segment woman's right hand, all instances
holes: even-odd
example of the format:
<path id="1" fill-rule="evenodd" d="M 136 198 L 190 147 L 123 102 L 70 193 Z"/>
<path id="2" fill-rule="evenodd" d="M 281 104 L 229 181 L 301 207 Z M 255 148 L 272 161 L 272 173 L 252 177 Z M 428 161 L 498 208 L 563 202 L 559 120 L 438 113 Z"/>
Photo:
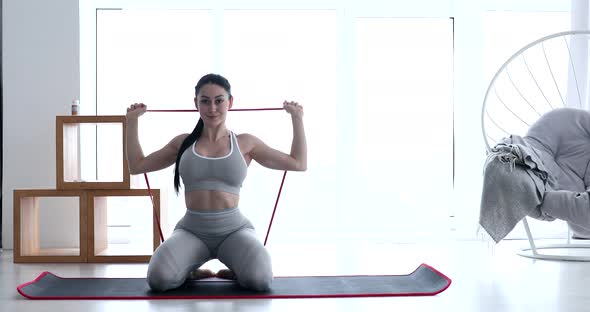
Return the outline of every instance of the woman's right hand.
<path id="1" fill-rule="evenodd" d="M 144 114 L 147 110 L 147 106 L 145 104 L 141 103 L 135 103 L 131 105 L 131 106 L 127 108 L 127 112 L 126 115 L 127 119 L 132 118 L 137 118 Z"/>

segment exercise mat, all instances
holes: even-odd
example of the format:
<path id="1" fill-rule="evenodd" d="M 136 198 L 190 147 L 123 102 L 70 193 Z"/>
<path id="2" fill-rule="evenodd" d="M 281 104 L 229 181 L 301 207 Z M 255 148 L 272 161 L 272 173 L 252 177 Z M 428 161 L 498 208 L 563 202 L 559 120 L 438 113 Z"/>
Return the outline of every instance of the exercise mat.
<path id="1" fill-rule="evenodd" d="M 70 299 L 74 300 L 91 299 L 250 299 L 273 298 L 317 298 L 340 297 L 376 297 L 399 296 L 430 296 L 438 294 L 450 286 L 452 280 L 429 265 L 421 264 L 416 270 L 409 274 L 403 275 L 369 275 L 323 276 L 275 277 L 270 290 L 265 292 L 258 292 L 242 288 L 234 281 L 215 278 L 210 278 L 199 280 L 189 280 L 178 288 L 162 292 L 157 292 L 150 290 L 145 278 L 65 278 L 57 276 L 49 272 L 44 272 L 32 281 L 20 285 L 16 288 L 20 294 L 29 299 L 57 299 L 61 300 Z"/>

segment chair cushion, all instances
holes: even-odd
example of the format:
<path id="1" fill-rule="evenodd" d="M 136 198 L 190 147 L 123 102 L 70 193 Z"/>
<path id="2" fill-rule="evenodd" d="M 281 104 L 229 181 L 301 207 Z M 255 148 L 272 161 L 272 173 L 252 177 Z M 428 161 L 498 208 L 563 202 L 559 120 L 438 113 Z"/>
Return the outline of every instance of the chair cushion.
<path id="1" fill-rule="evenodd" d="M 556 187 L 561 190 L 566 190 L 579 192 L 584 191 L 590 186 L 590 174 L 589 170 L 590 162 L 590 111 L 572 108 L 558 108 L 544 114 L 530 127 L 524 138 L 528 144 L 532 145 L 539 153 L 544 164 L 557 183 Z"/>

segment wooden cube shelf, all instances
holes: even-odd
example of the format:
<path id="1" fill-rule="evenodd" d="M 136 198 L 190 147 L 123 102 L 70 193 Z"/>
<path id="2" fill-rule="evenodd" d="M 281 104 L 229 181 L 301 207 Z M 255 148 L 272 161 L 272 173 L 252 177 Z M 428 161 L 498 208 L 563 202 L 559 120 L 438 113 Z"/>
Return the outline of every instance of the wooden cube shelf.
<path id="1" fill-rule="evenodd" d="M 148 262 L 153 252 L 160 244 L 158 221 L 153 215 L 160 216 L 160 189 L 152 190 L 153 206 L 147 189 L 130 189 L 130 176 L 124 150 L 126 142 L 126 116 L 56 116 L 56 190 L 14 190 L 14 263 L 37 262 Z M 146 209 L 141 209 L 151 228 L 148 238 L 142 232 L 132 239 L 140 240 L 139 248 L 133 244 L 117 244 L 109 241 L 109 227 L 114 227 L 107 222 L 108 211 L 115 199 L 123 197 L 146 197 L 139 206 Z M 57 203 L 40 205 L 44 197 L 73 197 L 77 199 L 79 217 L 75 226 L 79 229 L 78 242 L 71 242 L 72 237 L 60 232 L 65 226 L 53 231 L 48 237 L 43 237 L 43 218 L 50 219 L 39 212 L 52 209 L 56 212 L 62 212 L 60 217 L 51 216 L 59 225 L 67 225 L 71 218 L 60 209 L 72 205 L 71 201 L 56 199 Z M 61 235 L 70 240 L 62 246 L 50 240 Z M 82 168 L 81 162 L 85 152 L 88 158 L 97 157 Z M 93 178 L 85 179 L 83 169 L 92 172 Z M 99 152 L 107 154 L 105 160 L 97 160 Z M 125 227 L 132 227 L 130 223 L 137 222 L 138 218 L 132 218 Z M 115 209 L 134 209 L 126 204 Z M 120 147 L 118 151 L 112 151 L 113 145 Z M 115 176 L 120 167 L 120 179 Z M 108 127 L 115 124 L 115 129 Z M 105 176 L 104 171 L 110 172 Z M 98 130 L 102 126 L 103 132 Z M 127 198 L 127 202 L 134 201 Z M 83 132 L 84 141 L 81 140 Z"/>
<path id="2" fill-rule="evenodd" d="M 35 190 L 14 190 L 14 263 L 50 263 L 65 262 L 80 263 L 84 262 L 107 263 L 121 263 L 126 262 L 145 263 L 149 261 L 153 252 L 160 244 L 158 225 L 159 220 L 155 219 L 148 190 L 144 189 L 116 190 L 58 190 L 39 189 Z M 107 213 L 109 208 L 124 209 L 126 207 L 109 207 L 108 199 L 114 197 L 145 197 L 145 201 L 140 205 L 145 208 L 143 213 L 150 213 L 151 236 L 141 243 L 149 247 L 138 250 L 133 244 L 122 244 L 118 250 L 109 244 L 108 233 Z M 53 198 L 55 197 L 73 197 L 77 198 L 79 209 L 78 227 L 79 231 L 79 248 L 74 248 L 70 246 L 45 248 L 42 246 L 40 209 L 51 209 L 51 207 L 41 207 L 40 203 L 43 198 Z M 160 190 L 155 188 L 152 192 L 156 214 L 160 217 Z"/>
<path id="3" fill-rule="evenodd" d="M 157 221 L 154 216 L 151 200 L 147 189 L 132 189 L 130 190 L 96 190 L 88 191 L 87 203 L 88 211 L 88 262 L 148 262 L 153 252 L 160 245 L 160 239 Z M 145 197 L 140 206 L 146 208 L 141 211 L 131 211 L 137 214 L 142 212 L 144 217 L 151 217 L 151 237 L 142 238 L 142 244 L 139 248 L 133 244 L 121 244 L 118 249 L 116 244 L 109 244 L 107 217 L 109 208 L 118 210 L 125 209 L 133 209 L 138 210 L 137 207 L 109 207 L 108 199 L 118 197 L 137 197 Z M 156 214 L 160 216 L 160 189 L 153 189 L 152 192 Z"/>
<path id="4" fill-rule="evenodd" d="M 126 116 L 56 116 L 56 183 L 57 189 L 130 189 L 130 176 L 127 162 L 125 158 L 124 147 L 126 143 Z M 121 159 L 112 161 L 105 161 L 105 163 L 111 164 L 115 163 L 117 167 L 121 168 L 120 178 L 113 178 L 113 181 L 101 180 L 96 176 L 91 179 L 86 179 L 82 176 L 81 159 L 81 149 L 87 150 L 94 149 L 97 153 L 108 149 L 99 149 L 98 146 L 113 145 L 113 141 L 119 141 L 116 147 L 120 152 L 107 154 Z M 121 133 L 114 135 L 111 133 L 99 139 L 99 127 L 108 128 L 109 124 L 117 126 Z M 87 140 L 81 141 L 81 128 L 94 125 L 96 129 L 92 129 L 91 139 Z M 99 159 L 95 159 L 97 163 L 92 168 L 99 168 L 94 172 L 105 172 L 98 167 Z M 88 147 L 80 147 L 84 144 L 88 144 Z"/>
<path id="5" fill-rule="evenodd" d="M 13 218 L 14 238 L 14 263 L 35 262 L 87 262 L 87 196 L 84 191 L 70 190 L 14 190 Z M 42 198 L 54 198 L 56 197 L 72 197 L 77 198 L 79 209 L 79 219 L 78 221 L 79 235 L 78 239 L 79 247 L 65 246 L 62 248 L 43 248 L 41 242 L 41 223 L 45 220 L 40 220 L 40 210 L 49 208 L 40 206 L 40 202 Z M 60 222 L 54 219 L 53 221 Z"/>

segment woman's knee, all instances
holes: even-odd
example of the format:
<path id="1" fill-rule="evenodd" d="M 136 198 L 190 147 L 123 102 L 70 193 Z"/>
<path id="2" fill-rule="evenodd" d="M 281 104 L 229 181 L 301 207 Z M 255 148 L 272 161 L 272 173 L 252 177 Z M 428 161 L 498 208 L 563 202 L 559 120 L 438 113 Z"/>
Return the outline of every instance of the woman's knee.
<path id="1" fill-rule="evenodd" d="M 149 285 L 153 290 L 162 291 L 178 287 L 184 283 L 189 272 L 195 268 L 198 267 L 209 259 L 210 253 L 206 245 L 200 239 L 189 232 L 181 229 L 174 231 L 170 238 L 157 248 L 152 257 L 148 266 L 147 281 Z"/>
<path id="2" fill-rule="evenodd" d="M 164 291 L 179 286 L 185 279 L 179 275 L 180 268 L 177 265 L 172 253 L 166 245 L 160 245 L 151 258 L 148 266 L 147 277 L 147 282 L 151 289 L 157 291 Z"/>
<path id="3" fill-rule="evenodd" d="M 238 277 L 238 281 L 242 287 L 243 287 L 257 291 L 268 291 L 272 284 L 273 279 L 273 275 L 272 270 L 268 269 L 258 269 L 254 270 L 248 271 L 242 274 L 242 276 Z"/>
<path id="4" fill-rule="evenodd" d="M 272 283 L 273 277 L 272 265 L 270 256 L 267 250 L 262 246 L 254 256 L 244 259 L 240 271 L 241 274 L 237 277 L 240 284 L 244 287 L 258 291 L 266 291 L 270 289 Z"/>
<path id="5" fill-rule="evenodd" d="M 183 281 L 178 279 L 177 274 L 171 270 L 159 267 L 151 267 L 148 269 L 147 278 L 147 282 L 150 288 L 155 291 L 165 291 L 174 288 L 178 287 Z"/>

